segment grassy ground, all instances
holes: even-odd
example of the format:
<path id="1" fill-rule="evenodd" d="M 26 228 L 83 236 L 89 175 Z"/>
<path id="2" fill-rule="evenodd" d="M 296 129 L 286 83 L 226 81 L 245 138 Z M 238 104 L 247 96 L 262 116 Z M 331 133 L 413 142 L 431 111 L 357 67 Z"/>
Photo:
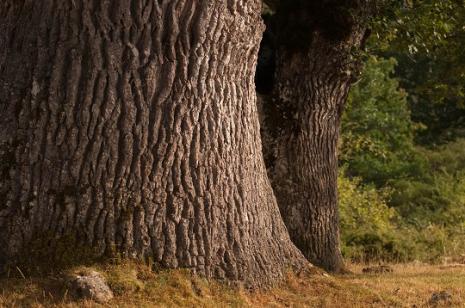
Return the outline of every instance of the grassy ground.
<path id="1" fill-rule="evenodd" d="M 363 274 L 361 265 L 351 265 L 353 274 L 333 277 L 325 274 L 317 274 L 301 277 L 289 274 L 286 281 L 270 290 L 251 293 L 243 290 L 230 288 L 221 284 L 204 280 L 193 276 L 185 271 L 167 271 L 155 274 L 143 265 L 128 264 L 124 265 L 100 267 L 115 294 L 115 298 L 106 306 L 111 307 L 151 307 L 155 306 L 170 307 L 174 306 L 195 307 L 349 307 L 429 307 L 428 302 L 434 292 L 447 291 L 452 297 L 452 307 L 465 307 L 465 266 L 393 265 L 394 272 L 386 274 Z M 45 278 L 22 278 L 18 270 L 19 278 L 0 279 L 0 307 L 99 307 L 96 303 L 85 301 L 76 302 L 69 298 L 63 283 L 59 278 L 52 276 Z"/>

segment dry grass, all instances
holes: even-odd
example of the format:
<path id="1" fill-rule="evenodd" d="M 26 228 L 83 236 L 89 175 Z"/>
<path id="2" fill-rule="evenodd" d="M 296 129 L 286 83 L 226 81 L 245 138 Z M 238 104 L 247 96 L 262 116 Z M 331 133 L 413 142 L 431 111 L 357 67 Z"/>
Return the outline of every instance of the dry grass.
<path id="1" fill-rule="evenodd" d="M 396 302 L 398 307 L 428 307 L 428 302 L 432 294 L 436 292 L 445 291 L 452 295 L 452 307 L 465 307 L 465 265 L 461 264 L 440 266 L 439 264 L 435 266 L 423 264 L 405 264 L 392 266 L 395 272 L 381 275 L 359 274 L 351 275 L 343 279 L 361 287 L 369 289 L 381 295 L 385 298 Z M 363 266 L 359 265 L 352 265 L 351 270 L 355 273 L 361 273 Z"/>
<path id="2" fill-rule="evenodd" d="M 165 271 L 154 274 L 147 266 L 134 264 L 116 265 L 101 266 L 97 269 L 104 273 L 115 295 L 115 299 L 109 303 L 107 307 L 152 307 L 156 306 L 167 307 L 179 306 L 186 307 L 427 307 L 427 303 L 433 292 L 445 290 L 452 295 L 453 305 L 457 307 L 465 307 L 465 267 L 446 267 L 423 265 L 395 265 L 393 273 L 377 275 L 362 274 L 362 265 L 349 266 L 354 274 L 334 277 L 318 274 L 300 277 L 290 274 L 282 284 L 270 290 L 250 293 L 244 290 L 231 288 L 216 282 L 210 282 L 192 275 L 186 271 Z M 85 301 L 76 302 L 69 298 L 61 280 L 55 277 L 46 278 L 13 278 L 0 280 L 0 307 L 99 307 L 96 303 Z"/>

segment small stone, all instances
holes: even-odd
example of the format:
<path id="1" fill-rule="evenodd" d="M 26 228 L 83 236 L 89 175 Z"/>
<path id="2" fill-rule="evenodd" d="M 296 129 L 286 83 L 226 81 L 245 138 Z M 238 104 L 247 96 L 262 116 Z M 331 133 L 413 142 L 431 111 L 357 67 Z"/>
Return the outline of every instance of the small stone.
<path id="1" fill-rule="evenodd" d="M 107 284 L 103 276 L 99 273 L 95 271 L 91 270 L 92 271 L 82 271 L 78 273 L 72 274 L 68 279 L 68 284 L 70 295 L 71 295 L 78 299 L 88 299 L 93 300 L 99 303 L 105 303 L 109 301 L 114 297 L 113 293 Z"/>
<path id="2" fill-rule="evenodd" d="M 433 293 L 428 303 L 430 306 L 435 307 L 439 305 L 445 305 L 449 306 L 452 305 L 452 295 L 445 291 L 439 291 L 441 292 L 437 292 Z"/>

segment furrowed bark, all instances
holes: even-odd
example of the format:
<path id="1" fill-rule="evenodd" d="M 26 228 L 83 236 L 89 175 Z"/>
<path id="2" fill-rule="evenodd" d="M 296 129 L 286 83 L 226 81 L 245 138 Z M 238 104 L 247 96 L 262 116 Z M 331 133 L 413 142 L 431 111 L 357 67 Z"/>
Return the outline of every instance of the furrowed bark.
<path id="1" fill-rule="evenodd" d="M 203 276 L 244 282 L 250 286 L 267 285 L 281 277 L 286 267 L 306 265 L 304 259 L 291 242 L 279 213 L 262 158 L 253 79 L 259 40 L 263 31 L 260 19 L 260 1 L 118 0 L 21 1 L 5 0 L 0 5 L 0 161 L 0 264 L 12 263 L 37 239 L 51 238 L 55 241 L 73 233 L 80 245 L 91 247 L 100 255 L 114 250 L 129 258 L 150 258 L 162 268 L 190 268 Z"/>
<path id="2" fill-rule="evenodd" d="M 353 54 L 354 50 L 359 49 L 364 39 L 365 29 L 356 23 L 344 20 L 342 25 L 334 25 L 330 20 L 341 16 L 331 16 L 331 10 L 323 4 L 308 3 L 278 7 L 277 17 L 276 68 L 273 91 L 270 99 L 266 99 L 263 106 L 265 115 L 264 126 L 264 138 L 271 141 L 265 145 L 265 155 L 269 169 L 269 173 L 282 215 L 294 243 L 312 263 L 334 272 L 344 271 L 344 265 L 340 249 L 337 191 L 337 149 L 341 114 L 351 85 L 358 70 L 358 61 Z M 296 41 L 292 39 L 293 33 L 300 33 Z"/>

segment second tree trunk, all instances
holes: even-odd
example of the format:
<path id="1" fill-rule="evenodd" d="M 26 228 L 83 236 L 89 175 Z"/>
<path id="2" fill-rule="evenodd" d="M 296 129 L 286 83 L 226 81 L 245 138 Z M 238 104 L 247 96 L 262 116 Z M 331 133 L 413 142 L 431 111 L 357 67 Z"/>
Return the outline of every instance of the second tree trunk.
<path id="1" fill-rule="evenodd" d="M 276 53 L 276 69 L 272 99 L 264 104 L 265 116 L 265 140 L 273 140 L 271 146 L 265 150 L 270 175 L 280 208 L 283 217 L 293 241 L 311 262 L 333 272 L 340 272 L 345 269 L 340 249 L 337 189 L 337 149 L 341 114 L 352 82 L 358 69 L 358 63 L 353 58 L 351 52 L 353 48 L 359 48 L 365 34 L 362 28 L 351 23 L 343 33 L 329 33 L 324 26 L 314 19 L 318 17 L 306 16 L 286 19 L 284 23 L 278 12 L 278 37 Z M 307 30 L 308 42 L 292 44 L 292 34 Z M 301 14 L 306 8 L 288 8 L 287 14 Z M 301 24 L 292 25 L 293 20 L 306 21 Z M 305 35 L 299 35 L 299 39 L 305 39 Z"/>

